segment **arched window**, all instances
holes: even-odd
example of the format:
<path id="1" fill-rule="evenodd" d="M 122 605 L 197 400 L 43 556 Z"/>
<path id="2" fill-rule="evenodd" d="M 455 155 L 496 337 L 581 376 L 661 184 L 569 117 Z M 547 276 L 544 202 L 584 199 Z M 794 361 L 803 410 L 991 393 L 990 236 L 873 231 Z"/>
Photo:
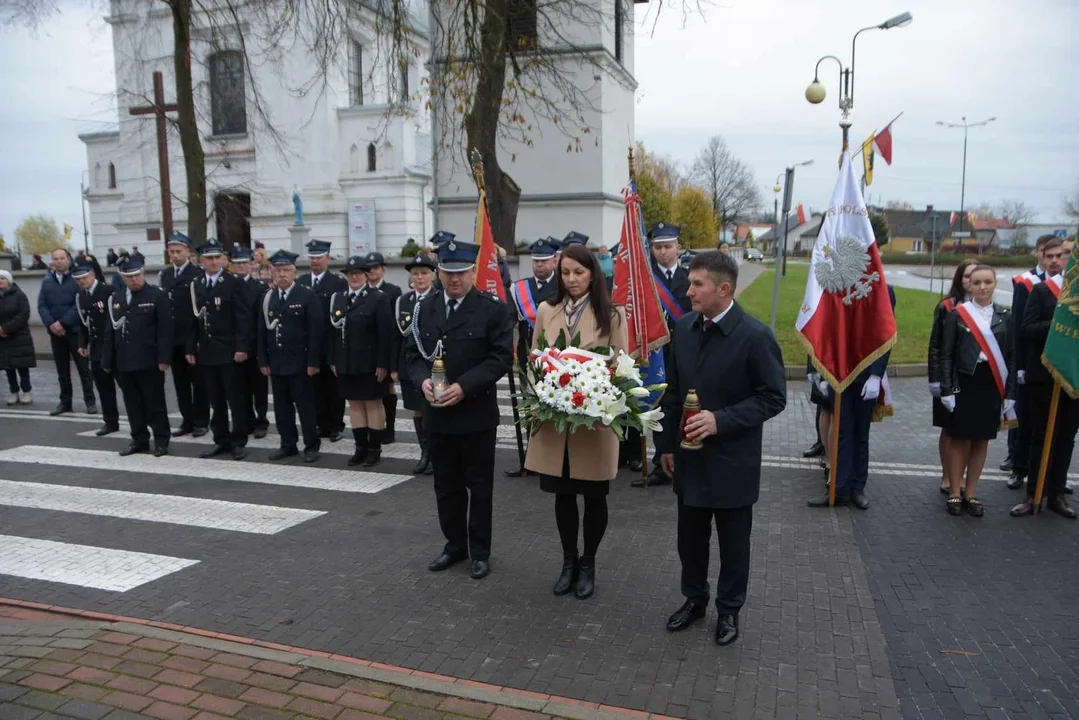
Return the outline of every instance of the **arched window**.
<path id="1" fill-rule="evenodd" d="M 115 166 L 113 163 L 109 163 L 108 170 L 108 189 L 114 189 L 117 187 L 116 172 Z"/>
<path id="2" fill-rule="evenodd" d="M 360 152 L 357 145 L 355 143 L 351 145 L 349 153 L 349 173 L 355 175 L 359 173 L 360 159 Z"/>
<path id="3" fill-rule="evenodd" d="M 376 167 L 377 161 L 376 162 L 377 153 L 375 144 L 372 141 L 367 148 L 367 171 L 372 172 L 376 171 Z"/>
<path id="4" fill-rule="evenodd" d="M 244 59 L 241 51 L 223 51 L 211 55 L 209 59 L 212 127 L 214 135 L 238 134 L 247 133 L 244 76 Z"/>
<path id="5" fill-rule="evenodd" d="M 94 169 L 92 188 L 100 190 L 103 184 L 103 180 L 102 167 L 100 163 L 96 163 Z"/>

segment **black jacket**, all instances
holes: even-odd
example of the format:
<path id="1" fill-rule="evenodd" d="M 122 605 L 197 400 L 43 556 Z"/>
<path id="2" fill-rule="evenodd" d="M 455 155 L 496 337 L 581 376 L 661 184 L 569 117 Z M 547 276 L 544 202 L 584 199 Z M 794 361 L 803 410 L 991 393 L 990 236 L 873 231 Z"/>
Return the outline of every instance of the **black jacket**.
<path id="1" fill-rule="evenodd" d="M 940 372 L 940 350 L 944 324 L 948 314 L 955 306 L 955 300 L 949 297 L 941 301 L 935 308 L 928 349 L 928 383 L 940 383 L 942 376 Z"/>
<path id="2" fill-rule="evenodd" d="M 1025 347 L 1026 340 L 1024 336 L 1022 323 L 1024 318 L 1026 304 L 1030 296 L 1031 291 L 1027 289 L 1026 285 L 1013 279 L 1012 320 L 1012 335 L 1013 353 L 1017 368 L 1021 370 L 1025 370 L 1027 351 Z M 1030 271 L 1040 277 L 1044 283 L 1046 273 L 1039 271 L 1036 266 Z"/>
<path id="3" fill-rule="evenodd" d="M 249 336 L 248 355 L 251 360 L 257 359 L 258 345 L 258 338 L 257 325 L 261 317 L 261 303 L 268 286 L 266 282 L 248 276 L 240 277 L 247 297 L 251 315 L 251 330 Z"/>
<path id="4" fill-rule="evenodd" d="M 397 298 L 393 303 L 393 314 L 397 330 L 394 334 L 394 347 L 393 351 L 399 371 L 407 376 L 408 373 L 404 350 L 407 342 L 411 336 L 412 319 L 417 299 L 417 294 L 413 289 Z M 433 287 L 429 289 L 426 297 L 430 298 L 441 291 Z"/>
<path id="5" fill-rule="evenodd" d="M 172 345 L 186 347 L 194 319 L 190 296 L 189 285 L 203 275 L 202 269 L 189 261 L 182 271 L 178 275 L 176 266 L 171 265 L 160 272 L 159 286 L 166 294 L 169 300 L 173 319 L 173 332 Z"/>
<path id="6" fill-rule="evenodd" d="M 397 368 L 397 359 L 394 353 L 399 335 L 394 324 L 387 296 L 377 289 L 365 287 L 353 303 L 349 304 L 349 292 L 336 294 L 332 299 L 330 314 L 332 323 L 343 323 L 343 328 L 331 327 L 330 350 L 329 360 L 339 375 L 354 374 L 370 374 L 381 368 L 394 372 Z"/>
<path id="7" fill-rule="evenodd" d="M 419 312 L 413 317 L 419 324 L 419 338 L 425 353 L 434 353 L 436 342 L 442 340 L 447 384 L 459 383 L 466 396 L 462 401 L 448 408 L 425 408 L 426 427 L 433 432 L 448 434 L 464 434 L 493 429 L 500 424 L 500 412 L 497 401 L 496 382 L 511 369 L 513 357 L 512 339 L 513 317 L 508 306 L 494 297 L 473 288 L 462 300 L 457 310 L 447 320 L 444 292 L 434 293 L 421 302 Z M 407 369 L 414 386 L 419 389 L 424 381 L 430 378 L 431 363 L 424 359 L 413 340 L 406 344 Z"/>
<path id="8" fill-rule="evenodd" d="M 384 280 L 376 289 L 383 293 L 387 298 L 391 308 L 392 308 L 397 299 L 404 293 L 399 286 Z"/>
<path id="9" fill-rule="evenodd" d="M 517 362 L 520 367 L 524 368 L 530 353 L 534 330 L 533 326 L 525 317 L 525 313 L 518 302 L 515 294 L 511 292 L 510 295 L 516 311 L 518 336 L 516 355 Z M 526 283 L 533 306 L 533 321 L 541 303 L 556 296 L 558 280 L 553 273 L 545 283 L 542 289 L 537 290 L 538 282 L 534 276 L 517 281 Z"/>
<path id="10" fill-rule="evenodd" d="M 204 276 L 189 286 L 202 316 L 194 319 L 188 338 L 187 354 L 196 356 L 197 364 L 212 366 L 233 364 L 235 352 L 249 352 L 252 335 L 255 331 L 250 297 L 244 281 L 226 271 L 222 271 L 211 289 L 207 287 L 208 278 Z"/>
<path id="11" fill-rule="evenodd" d="M 327 315 L 322 312 L 318 300 L 312 290 L 296 281 L 290 290 L 283 304 L 280 299 L 278 289 L 274 287 L 264 294 L 257 321 L 258 333 L 258 364 L 262 367 L 269 367 L 272 374 L 279 375 L 306 374 L 308 367 L 320 367 L 324 352 L 323 345 L 326 339 Z M 274 328 L 267 327 L 267 319 Z"/>
<path id="12" fill-rule="evenodd" d="M 37 301 L 38 312 L 43 324 L 47 328 L 58 320 L 67 332 L 76 332 L 80 322 L 75 305 L 75 299 L 78 289 L 76 280 L 68 273 L 63 275 L 59 282 L 54 271 L 50 270 L 42 280 Z"/>
<path id="13" fill-rule="evenodd" d="M 1025 384 L 1051 384 L 1053 380 L 1041 359 L 1048 336 L 1052 319 L 1058 300 L 1045 282 L 1035 286 L 1025 304 L 1022 321 L 1023 347 L 1025 355 L 1016 361 L 1016 365 L 1025 370 Z"/>
<path id="14" fill-rule="evenodd" d="M 717 327 L 703 331 L 700 313 L 690 312 L 677 323 L 671 344 L 671 361 L 666 367 L 668 387 L 661 403 L 664 412 L 663 429 L 658 441 L 661 453 L 675 453 L 674 489 L 686 505 L 707 508 L 736 508 L 754 505 L 759 497 L 764 422 L 782 412 L 786 404 L 786 382 L 780 349 L 770 330 L 734 303 Z M 684 399 L 689 389 L 696 390 L 703 410 L 714 413 L 718 434 L 705 439 L 700 450 L 688 451 L 678 448 L 681 441 L 680 421 Z"/>
<path id="15" fill-rule="evenodd" d="M 0 338 L 0 369 L 4 370 L 11 369 L 36 367 L 36 356 L 32 337 L 28 325 L 30 314 L 30 308 L 28 298 L 22 290 L 12 283 L 9 288 L 0 295 L 0 328 L 4 330 L 5 337 Z"/>
<path id="16" fill-rule="evenodd" d="M 320 343 L 320 361 L 316 365 L 328 365 L 328 357 L 331 345 L 329 334 L 331 330 L 329 322 L 330 300 L 335 293 L 347 292 L 348 288 L 347 280 L 342 276 L 329 270 L 324 273 L 317 289 L 314 293 L 319 303 L 320 315 L 323 325 L 323 338 Z M 311 289 L 313 277 L 310 271 L 297 277 L 296 283 Z"/>
<path id="17" fill-rule="evenodd" d="M 689 284 L 688 271 L 679 264 L 675 269 L 672 281 L 667 279 L 665 270 L 659 267 L 653 258 L 651 265 L 655 277 L 670 291 L 678 305 L 682 308 L 684 314 L 691 311 L 691 303 L 687 295 Z M 673 332 L 677 320 L 664 311 L 669 329 Z"/>
<path id="18" fill-rule="evenodd" d="M 969 376 L 974 374 L 981 349 L 970 330 L 957 311 L 953 310 L 948 315 L 944 323 L 941 341 L 940 366 L 941 392 L 943 396 L 951 395 L 958 391 L 960 374 Z M 1006 392 L 1006 398 L 1014 398 L 1015 370 L 1011 332 L 1010 311 L 995 302 L 991 329 L 1003 354 L 1008 373 Z"/>
<path id="19" fill-rule="evenodd" d="M 131 372 L 156 369 L 158 365 L 169 364 L 172 357 L 174 325 L 168 297 L 160 288 L 147 284 L 142 289 L 133 292 L 130 304 L 126 299 L 126 291 L 114 292 L 111 296 L 109 332 L 106 333 L 101 362 L 103 368 L 112 372 Z"/>
<path id="20" fill-rule="evenodd" d="M 78 334 L 78 344 L 80 348 L 88 349 L 90 360 L 96 363 L 101 363 L 106 338 L 109 331 L 109 306 L 113 292 L 113 287 L 99 280 L 94 288 L 90 291 L 80 289 L 77 298 L 81 321 Z"/>

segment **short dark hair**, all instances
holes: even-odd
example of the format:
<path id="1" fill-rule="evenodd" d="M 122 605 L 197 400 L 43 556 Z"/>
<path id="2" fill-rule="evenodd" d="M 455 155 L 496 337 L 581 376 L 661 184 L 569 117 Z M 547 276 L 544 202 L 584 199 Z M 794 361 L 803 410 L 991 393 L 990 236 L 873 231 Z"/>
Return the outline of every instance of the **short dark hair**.
<path id="1" fill-rule="evenodd" d="M 1036 240 L 1035 245 L 1035 249 L 1043 249 L 1046 244 L 1053 240 L 1059 240 L 1059 238 L 1052 234 L 1047 234 L 1042 236 L 1041 236 Z"/>
<path id="2" fill-rule="evenodd" d="M 689 270 L 705 270 L 710 274 L 717 285 L 728 281 L 732 287 L 732 291 L 737 288 L 738 268 L 736 260 L 730 256 L 717 251 L 708 251 L 694 256 L 689 266 Z"/>
<path id="3" fill-rule="evenodd" d="M 1061 238 L 1050 235 L 1048 236 L 1044 236 L 1038 240 L 1039 244 L 1044 238 L 1045 242 L 1042 244 L 1041 249 L 1043 252 L 1063 246 L 1064 242 Z"/>

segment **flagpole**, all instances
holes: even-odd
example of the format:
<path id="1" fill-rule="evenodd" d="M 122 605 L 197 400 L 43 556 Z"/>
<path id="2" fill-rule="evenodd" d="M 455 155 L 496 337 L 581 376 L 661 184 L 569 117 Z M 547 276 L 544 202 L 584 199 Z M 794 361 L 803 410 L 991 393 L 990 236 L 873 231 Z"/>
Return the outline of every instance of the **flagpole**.
<path id="1" fill-rule="evenodd" d="M 842 391 L 836 391 L 833 406 L 832 417 L 828 441 L 829 445 L 828 457 L 830 461 L 829 476 L 829 507 L 834 507 L 835 501 L 838 471 L 838 455 L 839 433 L 841 418 Z"/>
<path id="2" fill-rule="evenodd" d="M 1042 450 L 1038 475 L 1033 501 L 1035 512 L 1040 512 L 1041 504 L 1043 496 L 1044 484 L 1055 434 L 1055 428 L 1061 390 L 1059 382 L 1054 381 L 1050 404 L 1049 413 Z"/>
<path id="3" fill-rule="evenodd" d="M 637 344 L 640 354 L 638 364 L 647 369 L 648 361 L 648 345 L 642 313 L 634 312 L 634 323 L 637 336 Z M 646 488 L 649 469 L 649 462 L 647 450 L 647 438 L 643 429 L 640 433 L 640 441 L 641 473 L 642 483 Z M 635 183 L 635 173 L 634 150 L 631 145 L 628 150 L 628 168 L 631 185 Z M 638 225 L 637 218 L 633 218 L 633 228 Z"/>
<path id="4" fill-rule="evenodd" d="M 900 113 L 887 124 L 884 129 L 887 130 L 897 120 L 903 115 L 905 111 Z M 863 153 L 863 148 L 859 147 L 852 157 L 852 158 L 857 158 L 859 154 Z M 880 133 L 874 133 L 875 136 Z"/>

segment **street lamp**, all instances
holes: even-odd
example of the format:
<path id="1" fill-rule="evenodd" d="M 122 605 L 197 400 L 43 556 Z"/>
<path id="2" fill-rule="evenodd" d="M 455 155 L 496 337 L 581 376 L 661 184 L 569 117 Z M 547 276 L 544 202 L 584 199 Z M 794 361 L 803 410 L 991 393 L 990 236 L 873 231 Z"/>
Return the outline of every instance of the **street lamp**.
<path id="1" fill-rule="evenodd" d="M 852 50 L 850 68 L 844 68 L 841 60 L 833 55 L 825 55 L 816 62 L 813 82 L 805 90 L 805 98 L 812 104 L 820 104 L 827 97 L 826 89 L 819 79 L 819 65 L 826 59 L 835 60 L 840 68 L 840 92 L 839 105 L 842 115 L 840 125 L 843 136 L 843 151 L 848 148 L 849 141 L 850 115 L 854 102 L 854 77 L 856 42 L 860 34 L 868 30 L 879 29 L 886 30 L 909 25 L 912 21 L 912 13 L 904 12 L 876 25 L 863 28 L 855 33 L 852 42 Z"/>
<path id="2" fill-rule="evenodd" d="M 786 168 L 785 172 L 780 174 L 785 174 L 782 222 L 782 234 L 777 236 L 777 242 L 776 269 L 774 277 L 772 305 L 770 319 L 770 328 L 775 331 L 779 295 L 780 271 L 784 277 L 786 273 L 786 256 L 785 249 L 788 218 L 789 218 L 795 168 L 801 166 L 807 166 L 813 164 L 813 160 L 811 159 Z M 777 177 L 776 190 L 778 194 L 779 185 Z"/>
<path id="3" fill-rule="evenodd" d="M 961 188 L 961 205 L 959 215 L 959 232 L 963 232 L 963 227 L 965 203 L 965 181 L 967 154 L 967 136 L 969 128 L 974 127 L 984 126 L 995 121 L 995 116 L 981 121 L 968 123 L 964 115 L 961 123 L 950 123 L 942 121 L 937 121 L 936 125 L 951 128 L 962 128 L 964 132 L 963 155 L 962 183 Z"/>

